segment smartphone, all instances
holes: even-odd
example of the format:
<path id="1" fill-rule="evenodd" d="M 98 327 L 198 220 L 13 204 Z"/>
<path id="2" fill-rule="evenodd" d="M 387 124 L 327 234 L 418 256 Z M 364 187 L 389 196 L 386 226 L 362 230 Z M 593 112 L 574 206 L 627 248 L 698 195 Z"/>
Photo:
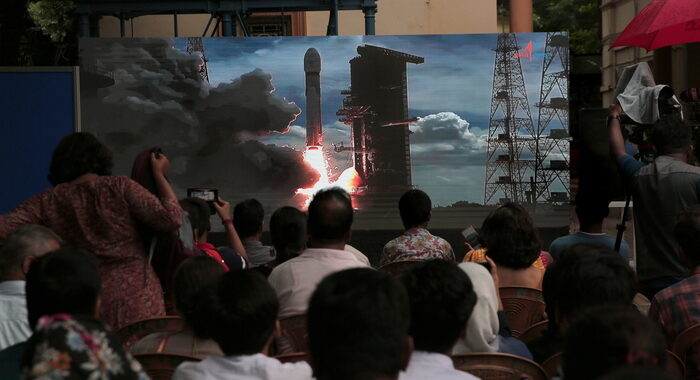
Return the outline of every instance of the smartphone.
<path id="1" fill-rule="evenodd" d="M 477 232 L 473 226 L 470 226 L 461 231 L 462 236 L 464 237 L 466 242 L 470 244 L 473 249 L 481 249 L 482 247 L 479 240 L 479 236 Z"/>
<path id="2" fill-rule="evenodd" d="M 213 204 L 213 203 L 218 201 L 218 189 L 214 188 L 187 188 L 187 196 L 201 199 L 207 202 L 209 206 L 210 210 L 210 214 L 213 215 L 217 212 Z"/>

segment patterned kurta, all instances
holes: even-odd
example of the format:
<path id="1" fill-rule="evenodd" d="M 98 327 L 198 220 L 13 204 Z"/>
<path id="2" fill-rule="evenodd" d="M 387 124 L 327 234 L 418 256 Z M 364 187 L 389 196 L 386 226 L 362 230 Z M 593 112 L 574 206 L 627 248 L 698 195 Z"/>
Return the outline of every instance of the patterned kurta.
<path id="1" fill-rule="evenodd" d="M 58 314 L 43 317 L 39 320 L 36 332 L 28 341 L 22 361 L 22 379 L 99 379 L 122 380 L 148 380 L 149 378 L 140 365 L 129 353 L 125 352 L 116 336 L 108 330 L 102 322 L 87 316 L 71 316 L 67 314 Z"/>
<path id="2" fill-rule="evenodd" d="M 392 240 L 385 245 L 380 260 L 380 266 L 397 261 L 410 260 L 420 260 L 441 259 L 454 261 L 455 257 L 451 245 L 445 240 L 429 233 L 427 229 L 423 228 L 412 228 L 405 231 L 403 235 Z"/>
<path id="3" fill-rule="evenodd" d="M 120 176 L 103 176 L 92 181 L 75 184 L 61 184 L 32 197 L 22 203 L 9 213 L 0 216 L 0 239 L 3 239 L 19 226 L 32 223 L 49 227 L 64 240 L 65 245 L 86 249 L 98 256 L 102 285 L 100 318 L 114 329 L 142 319 L 165 315 L 163 295 L 159 281 L 148 261 L 147 254 L 137 231 L 137 220 L 156 230 L 165 231 L 177 228 L 181 222 L 181 209 L 175 199 L 159 199 L 131 179 Z"/>

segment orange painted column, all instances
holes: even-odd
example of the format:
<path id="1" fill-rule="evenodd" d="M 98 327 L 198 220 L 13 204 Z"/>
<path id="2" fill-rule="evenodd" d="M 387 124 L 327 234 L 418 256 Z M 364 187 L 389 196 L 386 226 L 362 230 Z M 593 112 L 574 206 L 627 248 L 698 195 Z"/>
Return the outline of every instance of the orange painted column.
<path id="1" fill-rule="evenodd" d="M 510 0 L 510 32 L 515 33 L 529 33 L 533 32 L 533 11 L 532 0 Z"/>

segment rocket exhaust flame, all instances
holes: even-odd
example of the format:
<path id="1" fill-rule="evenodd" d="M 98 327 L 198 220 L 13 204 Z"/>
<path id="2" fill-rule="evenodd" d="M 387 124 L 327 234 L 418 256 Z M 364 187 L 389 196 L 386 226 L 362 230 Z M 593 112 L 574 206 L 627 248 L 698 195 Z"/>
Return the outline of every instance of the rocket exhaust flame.
<path id="1" fill-rule="evenodd" d="M 312 196 L 321 189 L 333 186 L 337 186 L 342 188 L 351 194 L 355 192 L 356 188 L 361 185 L 361 180 L 357 172 L 354 167 L 350 167 L 344 170 L 335 181 L 330 181 L 327 163 L 322 150 L 321 146 L 308 146 L 303 156 L 304 161 L 318 172 L 320 176 L 316 183 L 309 187 L 297 189 L 296 193 L 306 197 L 305 206 L 309 204 Z"/>

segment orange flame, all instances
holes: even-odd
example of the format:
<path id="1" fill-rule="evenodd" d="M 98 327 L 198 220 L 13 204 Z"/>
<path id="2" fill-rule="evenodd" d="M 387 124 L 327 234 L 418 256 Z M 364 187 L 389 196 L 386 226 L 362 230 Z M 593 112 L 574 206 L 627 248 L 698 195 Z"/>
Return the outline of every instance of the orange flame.
<path id="1" fill-rule="evenodd" d="M 333 186 L 337 186 L 342 188 L 350 193 L 354 192 L 355 188 L 361 185 L 361 180 L 356 170 L 352 167 L 346 168 L 335 181 L 331 182 L 328 174 L 327 163 L 323 154 L 322 148 L 313 146 L 307 148 L 303 156 L 305 162 L 319 173 L 319 180 L 310 187 L 297 189 L 296 193 L 306 197 L 305 205 L 308 206 L 312 195 L 321 189 Z"/>

